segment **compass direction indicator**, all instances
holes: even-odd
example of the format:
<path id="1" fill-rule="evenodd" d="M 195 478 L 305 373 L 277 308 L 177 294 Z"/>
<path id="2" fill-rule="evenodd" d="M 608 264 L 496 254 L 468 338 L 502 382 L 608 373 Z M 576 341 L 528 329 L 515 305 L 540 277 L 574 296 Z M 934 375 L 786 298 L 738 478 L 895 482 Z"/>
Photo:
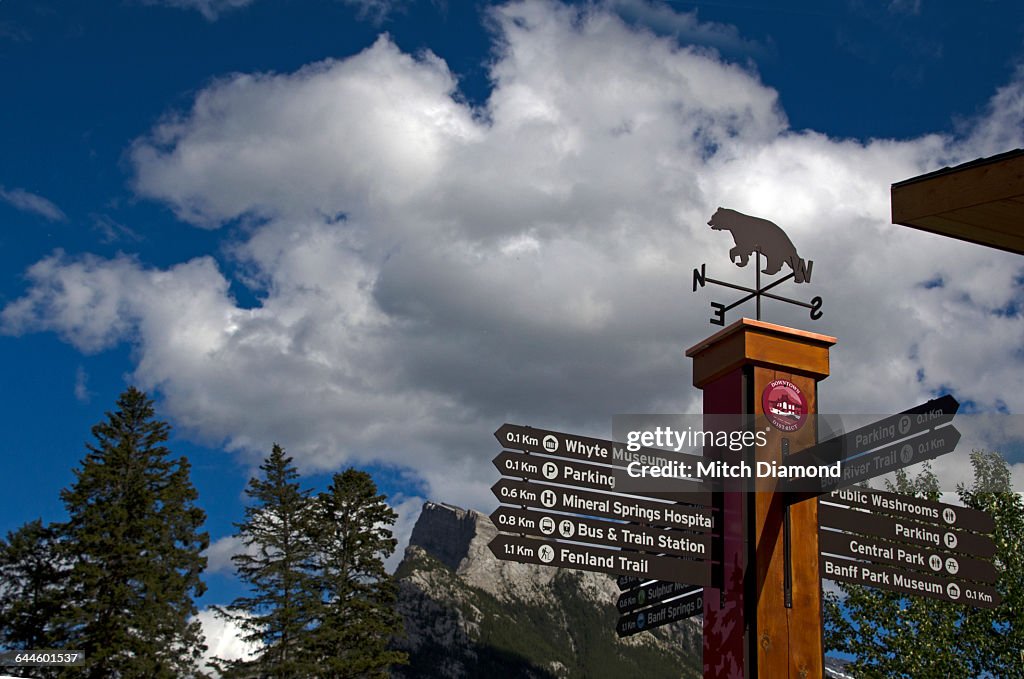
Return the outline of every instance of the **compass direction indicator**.
<path id="1" fill-rule="evenodd" d="M 730 303 L 710 302 L 715 314 L 708 322 L 724 327 L 726 312 L 751 300 L 755 300 L 755 318 L 761 321 L 761 299 L 766 298 L 810 309 L 810 319 L 816 320 L 821 318 L 823 301 L 820 296 L 814 296 L 809 303 L 768 292 L 791 279 L 798 284 L 811 282 L 813 261 L 801 258 L 791 240 L 779 226 L 768 220 L 744 214 L 734 210 L 719 207 L 708 223 L 712 230 L 730 230 L 736 244 L 729 252 L 730 258 L 738 267 L 745 267 L 753 254 L 755 259 L 755 284 L 753 288 L 708 277 L 705 264 L 693 270 L 693 293 L 709 283 L 748 294 Z M 762 286 L 762 274 L 771 276 L 778 273 L 784 264 L 791 269 L 790 273 Z"/>

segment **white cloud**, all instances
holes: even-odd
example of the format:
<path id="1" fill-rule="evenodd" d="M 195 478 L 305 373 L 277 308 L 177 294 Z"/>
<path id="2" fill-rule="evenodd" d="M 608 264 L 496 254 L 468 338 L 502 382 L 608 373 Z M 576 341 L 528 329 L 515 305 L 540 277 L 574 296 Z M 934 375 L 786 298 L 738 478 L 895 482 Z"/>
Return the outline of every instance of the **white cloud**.
<path id="1" fill-rule="evenodd" d="M 624 412 L 696 412 L 699 402 L 682 350 L 710 334 L 708 302 L 722 292 L 690 293 L 691 268 L 707 261 L 709 276 L 754 277 L 728 263 L 729 237 L 706 226 L 718 204 L 769 218 L 783 226 L 815 268 L 813 284 L 791 288 L 790 295 L 825 297 L 824 320 L 813 326 L 802 311 L 766 302 L 767 319 L 837 335 L 832 377 L 821 386 L 822 412 L 902 409 L 949 385 L 982 406 L 1024 407 L 1019 387 L 1021 318 L 999 312 L 1023 302 L 1019 258 L 891 225 L 889 183 L 1020 144 L 1022 75 L 995 94 L 988 112 L 953 136 L 855 142 L 789 129 L 776 92 L 750 72 L 709 52 L 635 29 L 602 8 L 523 2 L 493 10 L 497 35 L 492 94 L 483 108 L 471 109 L 457 95 L 455 80 L 439 57 L 403 54 L 386 36 L 351 59 L 315 63 L 292 74 L 231 75 L 199 92 L 190 110 L 167 118 L 131 148 L 138 193 L 170 205 L 182 219 L 206 229 L 243 219 L 252 223 L 230 253 L 262 300 L 253 310 L 236 305 L 222 269 L 208 256 L 157 271 L 129 258 L 49 256 L 29 269 L 29 291 L 2 311 L 5 332 L 55 331 L 86 352 L 128 339 L 137 348 L 136 382 L 161 393 L 170 417 L 199 438 L 258 456 L 277 440 L 306 468 L 327 469 L 368 462 L 396 465 L 424 482 L 431 498 L 483 509 L 492 506 L 494 431 L 504 420 L 607 436 L 612 415 Z"/>
<path id="2" fill-rule="evenodd" d="M 226 660 L 253 660 L 259 652 L 260 645 L 246 642 L 242 639 L 243 632 L 236 623 L 226 620 L 219 616 L 211 609 L 205 609 L 197 613 L 196 618 L 201 623 L 207 649 L 203 656 L 205 671 L 210 672 L 215 676 L 219 676 L 211 662 L 215 658 Z"/>
<path id="3" fill-rule="evenodd" d="M 76 368 L 75 376 L 74 393 L 76 400 L 83 403 L 88 403 L 91 398 L 91 393 L 88 389 L 88 374 L 82 365 Z"/>
<path id="4" fill-rule="evenodd" d="M 403 558 L 405 549 L 408 545 L 414 525 L 418 519 L 424 502 L 424 498 L 416 497 L 404 498 L 396 497 L 389 503 L 398 516 L 395 524 L 391 527 L 392 533 L 397 541 L 397 546 L 392 555 L 385 560 L 385 565 L 388 572 L 393 573 Z"/>
<path id="5" fill-rule="evenodd" d="M 0 200 L 9 204 L 19 210 L 36 214 L 49 221 L 63 221 L 67 219 L 65 213 L 51 201 L 44 197 L 21 188 L 7 189 L 0 185 Z"/>

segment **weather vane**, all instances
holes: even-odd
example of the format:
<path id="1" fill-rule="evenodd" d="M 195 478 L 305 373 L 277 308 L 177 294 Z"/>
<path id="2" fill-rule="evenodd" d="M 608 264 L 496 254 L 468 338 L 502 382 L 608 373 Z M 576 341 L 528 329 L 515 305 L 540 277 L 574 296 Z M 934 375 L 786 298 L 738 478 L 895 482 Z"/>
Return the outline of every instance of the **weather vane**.
<path id="1" fill-rule="evenodd" d="M 756 300 L 756 319 L 761 320 L 761 298 L 763 297 L 804 307 L 810 309 L 810 318 L 814 320 L 821 318 L 822 297 L 816 296 L 808 303 L 767 292 L 792 278 L 795 283 L 810 283 L 814 261 L 801 259 L 791 240 L 779 226 L 768 220 L 744 214 L 734 210 L 719 207 L 708 223 L 713 230 L 731 231 L 735 245 L 729 252 L 730 258 L 738 267 L 746 267 L 751 255 L 755 255 L 755 288 L 751 288 L 706 277 L 706 263 L 693 271 L 693 292 L 709 283 L 748 293 L 747 295 L 728 305 L 710 302 L 716 316 L 709 319 L 712 324 L 724 326 L 726 312 L 752 299 Z M 761 273 L 770 276 L 778 273 L 784 264 L 789 266 L 792 272 L 761 287 Z M 762 257 L 766 263 L 762 271 Z"/>

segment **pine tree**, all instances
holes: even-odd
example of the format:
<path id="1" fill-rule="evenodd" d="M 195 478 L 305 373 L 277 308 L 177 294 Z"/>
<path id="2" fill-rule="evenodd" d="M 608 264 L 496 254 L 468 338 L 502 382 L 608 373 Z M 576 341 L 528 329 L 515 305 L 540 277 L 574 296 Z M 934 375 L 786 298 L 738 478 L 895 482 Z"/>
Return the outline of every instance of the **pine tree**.
<path id="1" fill-rule="evenodd" d="M 297 471 L 281 447 L 275 443 L 270 455 L 260 467 L 264 478 L 251 478 L 245 492 L 252 502 L 245 510 L 245 521 L 235 527 L 247 551 L 232 557 L 240 578 L 250 586 L 251 595 L 237 598 L 229 608 L 220 611 L 223 616 L 235 621 L 245 633 L 244 640 L 262 645 L 260 655 L 252 661 L 220 661 L 223 672 L 230 676 L 270 676 L 282 679 L 317 676 L 316 667 L 307 651 L 309 630 L 313 624 L 316 607 L 316 589 L 312 575 L 313 549 L 309 536 L 311 503 L 308 491 L 300 489 Z"/>
<path id="2" fill-rule="evenodd" d="M 70 520 L 62 526 L 62 554 L 71 565 L 67 594 L 70 606 L 64 619 L 69 627 L 68 647 L 84 651 L 88 662 L 84 672 L 89 677 L 182 677 L 197 674 L 197 661 L 204 649 L 200 624 L 192 618 L 197 611 L 193 599 L 206 590 L 199 577 L 206 564 L 207 533 L 200 531 L 206 514 L 194 504 L 198 495 L 189 478 L 190 466 L 186 458 L 170 459 L 170 451 L 162 445 L 169 437 L 170 425 L 154 419 L 153 402 L 142 392 L 130 386 L 119 398 L 116 411 L 91 429 L 95 442 L 87 445 L 88 453 L 75 473 L 75 484 L 61 492 Z"/>
<path id="3" fill-rule="evenodd" d="M 35 520 L 8 534 L 5 541 L 0 542 L 0 646 L 11 649 L 41 649 L 66 647 L 66 632 L 58 622 L 63 616 L 68 569 L 59 552 L 59 530 L 53 526 L 44 526 L 41 520 Z"/>
<path id="4" fill-rule="evenodd" d="M 368 474 L 352 469 L 334 475 L 329 489 L 317 497 L 314 537 L 317 551 L 317 581 L 321 594 L 321 609 L 318 625 L 311 635 L 311 644 L 319 662 L 321 677 L 387 677 L 389 665 L 409 662 L 406 654 L 387 648 L 391 639 L 403 630 L 401 617 L 394 608 L 396 593 L 394 583 L 385 570 L 383 559 L 393 553 L 396 543 L 390 529 L 397 515 L 386 503 Z"/>
<path id="5" fill-rule="evenodd" d="M 1008 464 L 996 453 L 976 451 L 971 455 L 975 479 L 971 488 L 957 488 L 963 505 L 988 512 L 995 521 L 994 539 L 997 549 L 994 563 L 999 574 L 996 586 L 1003 600 L 997 609 L 974 609 L 967 606 L 847 584 L 838 585 L 845 596 L 842 600 L 833 593 L 826 596 L 824 604 L 826 622 L 825 647 L 855 656 L 849 668 L 857 676 L 904 677 L 946 679 L 950 677 L 989 676 L 1024 679 L 1024 666 L 1018 653 L 1024 646 L 1024 554 L 1019 547 L 1024 543 L 1024 502 L 1011 486 Z M 901 471 L 889 490 L 934 500 L 940 497 L 937 479 L 928 466 L 913 480 Z"/>

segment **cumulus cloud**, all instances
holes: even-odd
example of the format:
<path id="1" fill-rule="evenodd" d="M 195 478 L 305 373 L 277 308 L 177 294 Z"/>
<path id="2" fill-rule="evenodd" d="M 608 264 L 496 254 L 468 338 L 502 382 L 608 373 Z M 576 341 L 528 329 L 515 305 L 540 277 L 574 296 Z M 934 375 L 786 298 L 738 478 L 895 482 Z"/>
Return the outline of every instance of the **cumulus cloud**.
<path id="1" fill-rule="evenodd" d="M 205 671 L 210 672 L 214 676 L 220 676 L 212 663 L 213 659 L 228 660 L 242 660 L 247 661 L 255 659 L 260 649 L 259 644 L 250 643 L 243 640 L 244 631 L 233 621 L 226 620 L 218 615 L 211 609 L 203 609 L 195 617 L 200 623 L 207 648 L 202 657 Z"/>
<path id="2" fill-rule="evenodd" d="M 0 200 L 7 203 L 17 209 L 22 211 L 36 214 L 49 221 L 66 221 L 66 214 L 51 201 L 44 197 L 21 188 L 7 189 L 0 185 Z"/>
<path id="3" fill-rule="evenodd" d="M 795 296 L 823 295 L 825 318 L 813 326 L 801 310 L 767 302 L 767 319 L 836 335 L 831 378 L 821 387 L 822 412 L 898 411 L 948 387 L 981 406 L 1020 410 L 1021 271 L 1018 257 L 891 225 L 889 183 L 1021 144 L 1021 75 L 994 95 L 989 110 L 953 135 L 857 142 L 790 130 L 778 94 L 751 72 L 702 47 L 690 47 L 628 24 L 608 9 L 528 1 L 494 8 L 493 92 L 479 109 L 466 105 L 446 64 L 434 54 L 407 55 L 385 36 L 355 57 L 312 64 L 291 74 L 233 74 L 200 91 L 190 109 L 168 116 L 130 150 L 138 194 L 168 204 L 183 221 L 211 230 L 242 220 L 249 226 L 229 247 L 233 268 L 261 300 L 254 309 L 233 301 L 224 267 L 206 256 L 160 271 L 130 258 L 49 256 L 28 270 L 29 291 L 2 311 L 5 332 L 55 331 L 85 352 L 128 340 L 137 348 L 136 383 L 160 392 L 175 423 L 202 439 L 255 455 L 277 440 L 307 469 L 335 469 L 347 463 L 383 463 L 407 470 L 436 499 L 484 509 L 492 505 L 494 430 L 504 421 L 607 436 L 612 414 L 627 412 L 698 412 L 699 400 L 683 350 L 711 333 L 708 302 L 722 292 L 690 293 L 691 269 L 707 261 L 709 276 L 754 278 L 728 261 L 729 236 L 705 225 L 719 204 L 774 220 L 786 229 L 804 257 L 815 260 L 813 283 L 789 289 Z"/>

